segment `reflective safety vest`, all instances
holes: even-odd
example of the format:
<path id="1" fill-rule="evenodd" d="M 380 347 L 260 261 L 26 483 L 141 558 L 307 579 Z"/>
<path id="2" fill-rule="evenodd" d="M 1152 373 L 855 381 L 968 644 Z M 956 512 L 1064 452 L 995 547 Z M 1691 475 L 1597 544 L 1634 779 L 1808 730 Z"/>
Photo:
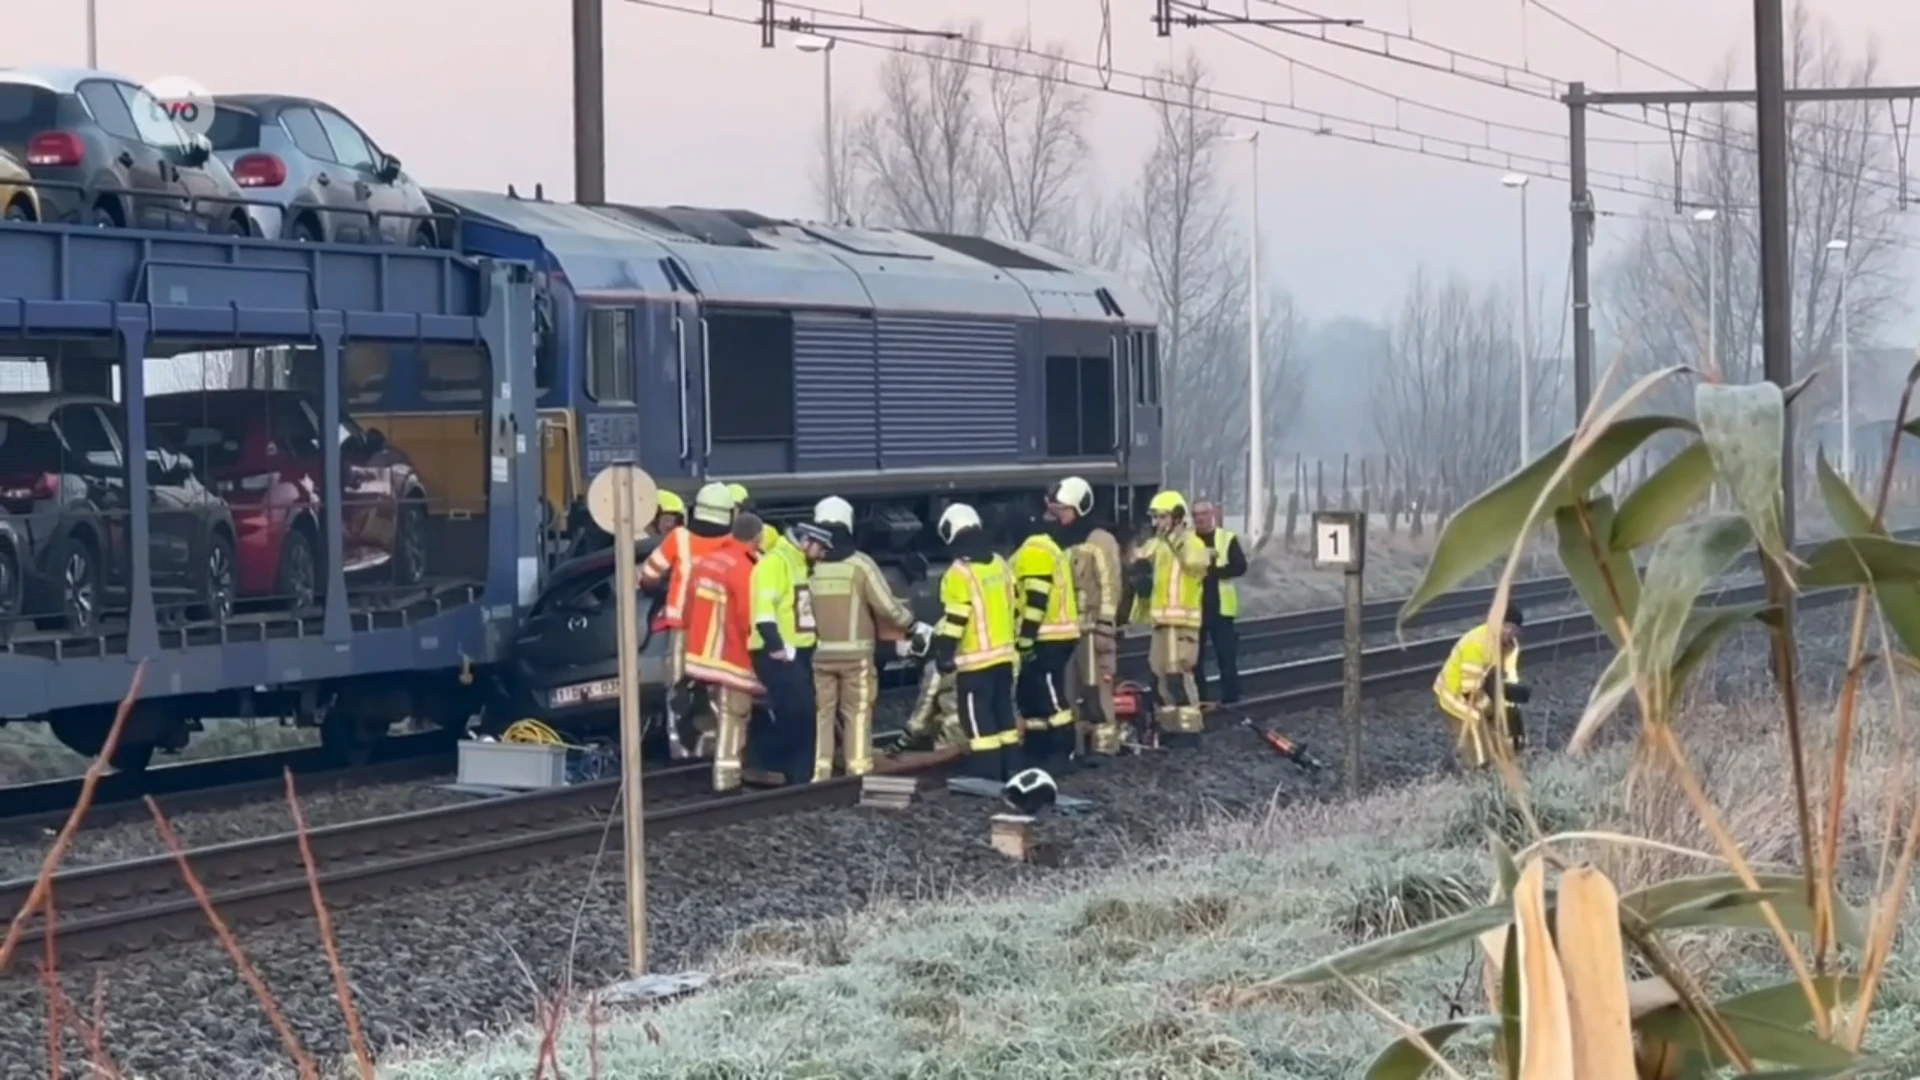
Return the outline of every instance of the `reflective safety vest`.
<path id="1" fill-rule="evenodd" d="M 1482 694 L 1487 673 L 1494 663 L 1494 655 L 1499 643 L 1499 635 L 1484 624 L 1465 632 L 1457 641 L 1436 679 L 1434 690 L 1444 705 L 1471 710 L 1476 699 Z M 1519 647 L 1507 651 L 1503 659 L 1504 681 L 1509 684 L 1519 682 Z"/>
<path id="2" fill-rule="evenodd" d="M 1165 537 L 1156 537 L 1152 542 L 1153 592 L 1148 605 L 1149 621 L 1156 627 L 1199 628 L 1202 624 L 1202 607 L 1205 575 L 1212 558 L 1207 546 L 1188 529 L 1183 528 Z"/>
<path id="3" fill-rule="evenodd" d="M 694 534 L 687 526 L 679 526 L 667 534 L 646 560 L 640 571 L 640 582 L 643 587 L 651 587 L 663 577 L 668 577 L 667 600 L 655 625 L 669 629 L 677 629 L 683 627 L 686 602 L 693 568 L 699 560 L 732 542 L 727 534 L 711 537 Z"/>
<path id="4" fill-rule="evenodd" d="M 812 568 L 811 589 L 817 624 L 817 656 L 870 657 L 877 643 L 879 623 L 904 633 L 915 624 L 911 611 L 894 594 L 877 564 L 866 554 L 856 552 L 843 559 L 823 560 Z"/>
<path id="5" fill-rule="evenodd" d="M 729 538 L 728 543 L 695 564 L 691 577 L 685 621 L 687 644 L 684 669 L 688 677 L 704 682 L 724 685 L 752 693 L 762 693 L 762 687 L 753 674 L 749 649 L 751 633 L 752 581 L 756 561 L 754 553 L 744 544 Z"/>
<path id="6" fill-rule="evenodd" d="M 752 621 L 754 625 L 750 638 L 750 649 L 761 650 L 766 647 L 757 624 L 770 621 L 776 624 L 784 644 L 796 648 L 808 648 L 816 643 L 815 623 L 806 558 L 798 547 L 782 538 L 755 565 L 752 577 Z"/>
<path id="7" fill-rule="evenodd" d="M 963 672 L 982 670 L 1016 660 L 1016 628 L 1013 578 L 1004 559 L 997 555 L 982 564 L 960 559 L 951 564 L 943 576 L 940 591 L 944 614 L 936 630 L 939 635 L 956 639 L 955 670 Z"/>
<path id="8" fill-rule="evenodd" d="M 1232 579 L 1221 578 L 1216 583 L 1218 588 L 1220 617 L 1236 619 L 1238 612 L 1238 601 L 1237 586 Z M 1225 568 L 1229 559 L 1231 546 L 1236 535 L 1225 528 L 1217 528 L 1213 534 L 1212 547 L 1213 566 Z"/>
<path id="9" fill-rule="evenodd" d="M 1040 641 L 1074 641 L 1080 637 L 1080 611 L 1069 560 L 1063 550 L 1050 535 L 1035 532 L 1014 553 L 1012 568 L 1021 596 L 1021 622 L 1037 623 L 1036 639 Z M 1034 592 L 1045 597 L 1043 610 L 1031 607 L 1029 597 Z"/>

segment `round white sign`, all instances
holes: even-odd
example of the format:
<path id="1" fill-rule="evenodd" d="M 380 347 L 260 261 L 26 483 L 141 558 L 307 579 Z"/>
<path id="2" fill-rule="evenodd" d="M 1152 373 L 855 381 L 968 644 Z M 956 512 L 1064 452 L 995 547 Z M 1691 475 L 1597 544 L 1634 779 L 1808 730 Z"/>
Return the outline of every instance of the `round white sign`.
<path id="1" fill-rule="evenodd" d="M 141 87 L 147 100 L 134 107 L 145 106 L 157 122 L 173 124 L 187 135 L 205 137 L 210 134 L 215 118 L 215 96 L 202 84 L 185 76 L 167 75 L 155 79 Z"/>
<path id="2" fill-rule="evenodd" d="M 648 526 L 657 514 L 659 502 L 657 484 L 645 470 L 630 464 L 615 464 L 602 469 L 591 481 L 587 495 L 587 503 L 590 515 L 597 526 L 611 534 L 616 532 L 617 472 L 626 471 L 632 475 L 631 502 L 633 509 L 633 527 L 636 534 Z"/>

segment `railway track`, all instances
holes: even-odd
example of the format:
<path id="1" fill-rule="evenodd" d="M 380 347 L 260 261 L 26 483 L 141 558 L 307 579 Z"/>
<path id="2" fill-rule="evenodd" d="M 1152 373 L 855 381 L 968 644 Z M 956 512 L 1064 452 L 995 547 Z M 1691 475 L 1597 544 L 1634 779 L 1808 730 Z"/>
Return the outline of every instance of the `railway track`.
<path id="1" fill-rule="evenodd" d="M 340 906 L 517 871 L 545 862 L 595 851 L 620 829 L 614 809 L 618 781 L 608 780 L 311 830 L 309 834 L 328 904 Z M 171 856 L 70 870 L 56 878 L 57 945 L 64 960 L 106 959 L 206 933 L 204 916 L 180 879 Z M 295 835 L 285 834 L 191 851 L 190 860 L 229 925 L 251 925 L 310 915 L 309 888 Z M 647 823 L 650 835 L 856 804 L 860 785 L 854 777 L 804 787 L 713 797 L 705 789 L 708 773 L 702 764 L 649 772 Z M 1329 657 L 1259 667 L 1242 673 L 1250 696 L 1225 712 L 1232 717 L 1337 700 L 1342 692 L 1341 659 Z M 1372 694 L 1420 685 L 1430 680 L 1452 647 L 1451 634 L 1366 651 L 1363 658 L 1364 687 Z M 1609 641 L 1587 613 L 1577 613 L 1530 620 L 1525 650 L 1531 664 L 1605 649 Z M 32 881 L 0 882 L 0 921 L 10 922 L 30 893 Z M 1720 589 L 1720 603 L 1748 602 L 1764 595 L 1760 584 Z M 1852 595 L 1845 589 L 1804 596 L 1806 606 L 1822 606 Z M 23 956 L 44 949 L 44 927 L 28 928 Z M 895 771 L 939 770 L 945 763 L 921 759 Z M 1320 748 L 1322 758 L 1334 758 L 1334 748 Z"/>
<path id="2" fill-rule="evenodd" d="M 309 777 L 308 782 L 338 789 L 384 781 L 435 777 L 453 772 L 455 750 L 443 733 L 393 737 L 376 746 L 374 762 L 356 769 L 335 766 L 318 748 L 184 763 L 129 775 L 109 774 L 98 788 L 91 824 L 144 816 L 140 798 L 147 794 L 176 796 L 169 809 L 176 812 L 226 808 L 277 795 L 284 767 Z M 1240 621 L 1241 655 L 1294 648 L 1338 640 L 1344 631 L 1345 608 L 1336 606 Z M 0 788 L 0 840 L 59 826 L 80 793 L 80 778 Z M 1492 586 L 1457 590 L 1438 598 L 1409 621 L 1408 627 L 1434 626 L 1473 618 L 1492 604 Z M 1530 606 L 1572 602 L 1577 596 L 1569 579 L 1558 577 L 1518 581 L 1511 590 L 1514 601 Z M 1370 634 L 1393 629 L 1405 597 L 1366 602 L 1362 614 L 1363 631 Z M 1130 635 L 1121 641 L 1119 661 L 1135 671 L 1146 662 L 1146 635 Z M 1736 563 L 1730 575 L 1753 572 L 1751 553 Z M 1920 539 L 1920 529 L 1896 531 L 1900 539 Z M 912 692 L 913 687 L 890 687 L 882 692 L 890 696 Z"/>

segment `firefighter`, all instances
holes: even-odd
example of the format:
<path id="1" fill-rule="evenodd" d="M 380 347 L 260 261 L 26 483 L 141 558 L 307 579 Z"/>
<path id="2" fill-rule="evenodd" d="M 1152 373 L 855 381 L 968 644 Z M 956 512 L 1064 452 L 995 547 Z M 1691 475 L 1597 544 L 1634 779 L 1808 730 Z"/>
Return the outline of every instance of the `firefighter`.
<path id="1" fill-rule="evenodd" d="M 670 757 L 681 760 L 691 752 L 677 733 L 689 706 L 683 685 L 685 651 L 684 617 L 688 585 L 694 564 L 727 540 L 735 513 L 735 500 L 724 484 L 708 483 L 697 491 L 690 521 L 666 534 L 639 571 L 640 589 L 665 598 L 658 617 L 652 621 L 652 628 L 667 633 L 669 662 L 667 703 Z"/>
<path id="2" fill-rule="evenodd" d="M 1493 715 L 1496 668 L 1495 648 L 1501 655 L 1497 673 L 1505 678 L 1504 697 L 1508 705 L 1508 726 L 1515 750 L 1524 749 L 1525 737 L 1515 705 L 1526 703 L 1531 690 L 1519 680 L 1520 638 L 1525 619 L 1519 607 L 1510 603 L 1497 638 L 1488 624 L 1478 625 L 1460 636 L 1434 683 L 1436 698 L 1452 732 L 1460 765 L 1468 770 L 1484 768 L 1492 760 L 1486 738 L 1497 730 Z"/>
<path id="3" fill-rule="evenodd" d="M 1203 583 L 1211 558 L 1205 545 L 1194 534 L 1188 521 L 1186 501 L 1177 491 L 1157 492 L 1148 505 L 1154 536 L 1134 551 L 1130 574 L 1136 583 L 1135 619 L 1150 621 L 1152 631 L 1149 658 L 1158 697 L 1155 719 L 1162 744 L 1170 748 L 1196 746 L 1203 726 L 1193 674 L 1198 652 Z"/>
<path id="4" fill-rule="evenodd" d="M 1247 558 L 1238 537 L 1230 530 L 1220 526 L 1220 509 L 1208 501 L 1194 505 L 1195 535 L 1207 546 L 1211 561 L 1203 586 L 1202 622 L 1195 676 L 1202 698 L 1206 697 L 1206 663 L 1210 650 L 1214 655 L 1219 672 L 1220 692 L 1216 700 L 1225 705 L 1239 701 L 1237 615 L 1239 610 L 1236 579 L 1245 575 L 1248 568 Z"/>
<path id="5" fill-rule="evenodd" d="M 763 534 L 760 542 L 765 551 L 752 574 L 752 632 L 750 640 L 755 675 L 766 691 L 772 719 L 766 751 L 755 755 L 790 785 L 808 783 L 813 771 L 814 750 L 811 745 L 817 714 L 812 666 L 817 630 L 809 582 L 811 568 L 829 549 L 832 540 L 826 529 L 811 523 L 800 523 L 769 547 Z"/>
<path id="6" fill-rule="evenodd" d="M 752 502 L 749 491 L 742 483 L 727 483 L 727 490 L 733 498 L 737 507 L 743 510 L 752 511 L 756 509 Z M 778 529 L 769 523 L 763 523 L 764 530 L 761 542 L 764 550 L 771 550 L 773 545 L 779 540 L 781 535 Z"/>
<path id="7" fill-rule="evenodd" d="M 1067 672 L 1081 639 L 1081 616 L 1070 561 L 1060 539 L 1065 527 L 1051 519 L 1044 528 L 1031 534 L 1013 554 L 1012 568 L 1021 602 L 1017 645 L 1021 659 L 1016 684 L 1016 703 L 1024 733 L 1026 764 L 1056 771 L 1065 768 L 1073 755 L 1074 700 L 1068 689 Z"/>
<path id="8" fill-rule="evenodd" d="M 674 492 L 662 490 L 658 492 L 658 509 L 649 530 L 652 536 L 664 538 L 675 528 L 685 524 L 687 509 L 683 499 Z"/>
<path id="9" fill-rule="evenodd" d="M 941 579 L 940 594 L 943 612 L 930 653 L 940 674 L 953 674 L 958 708 L 968 736 L 968 754 L 964 768 L 969 774 L 1002 783 L 1019 771 L 1021 733 L 1014 713 L 1014 667 L 1017 660 L 1013 578 L 1005 560 L 993 552 L 977 512 L 967 504 L 955 503 L 946 508 L 938 522 L 937 533 L 954 558 Z"/>
<path id="10" fill-rule="evenodd" d="M 831 535 L 831 548 L 813 567 L 811 585 L 818 636 L 813 668 L 817 712 L 813 779 L 817 782 L 833 777 L 837 727 L 841 755 L 848 775 L 862 775 L 872 770 L 872 722 L 878 690 L 877 644 L 881 625 L 923 640 L 932 628 L 917 622 L 905 604 L 895 596 L 873 559 L 855 547 L 852 506 L 843 499 L 833 495 L 817 503 L 812 520 Z"/>
<path id="11" fill-rule="evenodd" d="M 1120 547 L 1112 533 L 1089 518 L 1094 500 L 1092 487 L 1083 479 L 1072 475 L 1057 483 L 1048 494 L 1048 513 L 1061 527 L 1055 538 L 1068 549 L 1079 615 L 1080 639 L 1070 671 L 1069 685 L 1086 728 L 1088 750 L 1095 755 L 1110 755 L 1120 752 L 1121 732 L 1114 706 L 1120 596 Z"/>
<path id="12" fill-rule="evenodd" d="M 954 674 L 942 673 L 934 662 L 923 665 L 918 697 L 906 725 L 909 747 L 935 750 L 968 749 L 969 738 L 960 720 Z"/>
<path id="13" fill-rule="evenodd" d="M 696 563 L 691 577 L 685 619 L 688 646 L 684 663 L 685 677 L 704 687 L 713 721 L 713 786 L 716 793 L 736 790 L 741 786 L 742 758 L 755 697 L 765 691 L 754 672 L 750 649 L 753 569 L 761 556 L 759 545 L 762 524 L 753 514 L 739 514 L 733 521 L 728 541 Z"/>

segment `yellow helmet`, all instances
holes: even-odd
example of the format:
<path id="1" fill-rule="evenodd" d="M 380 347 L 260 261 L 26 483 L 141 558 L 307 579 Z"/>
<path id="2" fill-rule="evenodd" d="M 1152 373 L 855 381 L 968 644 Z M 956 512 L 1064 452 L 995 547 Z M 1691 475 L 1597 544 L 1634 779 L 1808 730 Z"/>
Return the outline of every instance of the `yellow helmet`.
<path id="1" fill-rule="evenodd" d="M 1187 504 L 1184 498 L 1179 492 L 1172 490 L 1164 490 L 1155 494 L 1150 501 L 1148 509 L 1150 514 L 1180 514 L 1184 516 L 1187 512 Z"/>
<path id="2" fill-rule="evenodd" d="M 726 488 L 737 506 L 746 504 L 750 497 L 748 490 L 742 483 L 728 483 Z"/>
<path id="3" fill-rule="evenodd" d="M 662 490 L 658 494 L 658 512 L 676 514 L 685 517 L 687 510 L 684 500 L 674 492 Z"/>

